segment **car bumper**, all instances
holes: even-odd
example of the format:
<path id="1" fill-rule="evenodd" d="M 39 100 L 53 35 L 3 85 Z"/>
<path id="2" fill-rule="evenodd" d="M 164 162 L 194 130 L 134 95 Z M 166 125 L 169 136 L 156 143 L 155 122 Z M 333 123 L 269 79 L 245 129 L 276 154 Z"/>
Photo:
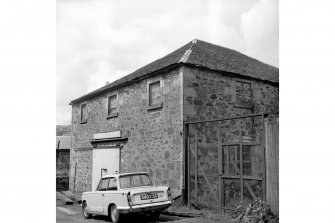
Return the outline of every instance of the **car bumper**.
<path id="1" fill-rule="evenodd" d="M 167 201 L 163 202 L 155 203 L 139 205 L 134 205 L 130 207 L 118 207 L 118 209 L 119 213 L 124 214 L 129 213 L 133 213 L 151 211 L 159 211 L 163 210 L 167 208 L 171 205 L 171 201 Z"/>

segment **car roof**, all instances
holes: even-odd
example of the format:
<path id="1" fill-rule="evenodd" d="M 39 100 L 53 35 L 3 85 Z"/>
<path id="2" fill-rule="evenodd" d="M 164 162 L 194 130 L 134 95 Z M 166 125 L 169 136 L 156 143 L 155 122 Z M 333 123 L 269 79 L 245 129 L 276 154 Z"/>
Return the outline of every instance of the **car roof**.
<path id="1" fill-rule="evenodd" d="M 148 172 L 128 172 L 126 173 L 117 173 L 103 176 L 102 178 L 116 177 L 117 178 L 121 176 L 133 175 L 144 174 L 148 174 Z"/>

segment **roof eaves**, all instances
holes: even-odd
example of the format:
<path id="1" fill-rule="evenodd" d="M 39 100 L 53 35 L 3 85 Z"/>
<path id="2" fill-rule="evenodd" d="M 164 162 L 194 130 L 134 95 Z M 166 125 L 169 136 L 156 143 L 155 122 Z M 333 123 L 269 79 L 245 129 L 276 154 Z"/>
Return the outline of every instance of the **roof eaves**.
<path id="1" fill-rule="evenodd" d="M 189 63 L 185 62 L 187 63 L 182 63 L 183 65 L 188 66 L 192 68 L 202 69 L 205 70 L 212 71 L 225 74 L 225 75 L 236 76 L 234 77 L 244 78 L 252 80 L 258 80 L 269 83 L 276 84 L 274 85 L 279 85 L 279 81 L 272 80 L 268 79 L 264 79 L 250 76 L 241 74 L 239 73 L 235 73 L 227 71 L 222 70 L 218 70 L 214 69 L 204 66 L 202 66 L 197 64 Z"/>
<path id="2" fill-rule="evenodd" d="M 168 71 L 166 70 L 170 70 L 182 65 L 182 63 L 178 62 L 176 63 L 174 63 L 162 68 L 149 73 L 143 76 L 141 76 L 123 83 L 113 86 L 104 89 L 100 91 L 99 90 L 91 94 L 87 94 L 70 102 L 69 105 L 72 105 L 73 103 L 77 103 L 81 101 L 87 100 L 91 98 L 105 93 L 110 91 L 118 89 L 122 87 L 127 86 L 133 83 L 135 83 L 148 77 L 153 76 L 158 73 Z"/>

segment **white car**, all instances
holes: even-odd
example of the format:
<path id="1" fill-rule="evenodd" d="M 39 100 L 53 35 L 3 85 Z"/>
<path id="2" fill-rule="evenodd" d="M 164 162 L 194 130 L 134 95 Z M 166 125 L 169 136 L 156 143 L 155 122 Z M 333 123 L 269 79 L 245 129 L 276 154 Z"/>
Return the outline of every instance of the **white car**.
<path id="1" fill-rule="evenodd" d="M 171 205 L 171 195 L 170 188 L 165 186 L 159 187 L 153 186 L 152 182 L 146 172 L 138 172 L 136 173 L 123 173 L 108 175 L 102 177 L 97 187 L 96 191 L 88 192 L 84 192 L 82 195 L 82 209 L 84 218 L 90 218 L 92 214 L 109 216 L 110 220 L 113 222 L 119 222 L 120 214 L 134 213 L 136 212 L 149 213 L 153 220 L 159 217 L 161 211 L 167 208 Z"/>

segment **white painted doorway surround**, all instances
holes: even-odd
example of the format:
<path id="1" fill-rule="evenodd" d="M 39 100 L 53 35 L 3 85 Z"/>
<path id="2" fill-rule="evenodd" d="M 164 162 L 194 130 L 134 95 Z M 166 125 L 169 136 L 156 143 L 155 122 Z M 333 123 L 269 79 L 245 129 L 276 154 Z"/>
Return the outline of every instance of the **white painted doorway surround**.
<path id="1" fill-rule="evenodd" d="M 92 191 L 95 191 L 98 185 L 100 178 L 105 175 L 110 174 L 119 173 L 120 161 L 120 149 L 118 148 L 95 148 L 97 149 L 93 149 L 93 158 L 92 179 Z"/>

